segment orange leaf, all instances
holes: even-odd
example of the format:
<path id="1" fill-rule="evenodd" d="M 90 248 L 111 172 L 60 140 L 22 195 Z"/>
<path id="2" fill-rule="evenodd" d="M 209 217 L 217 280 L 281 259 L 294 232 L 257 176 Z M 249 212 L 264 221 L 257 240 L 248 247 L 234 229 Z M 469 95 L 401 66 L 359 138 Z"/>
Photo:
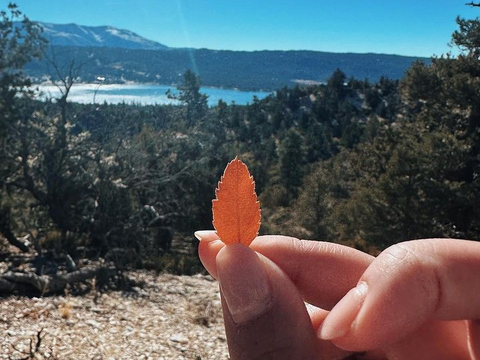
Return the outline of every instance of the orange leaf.
<path id="1" fill-rule="evenodd" d="M 253 178 L 250 174 L 246 165 L 235 157 L 227 166 L 215 192 L 216 194 L 216 199 L 212 201 L 213 209 L 213 225 L 220 239 L 226 244 L 237 243 L 241 243 L 248 246 L 258 234 L 260 223 L 261 212 L 255 189 L 255 185 Z"/>

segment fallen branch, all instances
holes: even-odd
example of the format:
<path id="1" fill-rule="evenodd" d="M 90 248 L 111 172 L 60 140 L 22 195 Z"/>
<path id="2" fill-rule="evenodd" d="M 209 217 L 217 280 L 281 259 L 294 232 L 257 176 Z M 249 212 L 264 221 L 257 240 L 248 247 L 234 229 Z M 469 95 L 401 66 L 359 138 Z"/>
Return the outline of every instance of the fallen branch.
<path id="1" fill-rule="evenodd" d="M 110 276 L 116 273 L 115 269 L 102 266 L 98 267 L 86 267 L 66 274 L 58 275 L 38 275 L 31 273 L 5 272 L 0 278 L 0 291 L 5 292 L 12 292 L 18 290 L 25 290 L 25 285 L 29 285 L 42 294 L 59 292 L 64 290 L 67 284 L 72 284 L 80 282 L 102 275 Z"/>
<path id="2" fill-rule="evenodd" d="M 10 292 L 14 290 L 15 286 L 15 284 L 9 281 L 2 278 L 0 278 L 0 290 L 2 293 L 5 292 Z"/>

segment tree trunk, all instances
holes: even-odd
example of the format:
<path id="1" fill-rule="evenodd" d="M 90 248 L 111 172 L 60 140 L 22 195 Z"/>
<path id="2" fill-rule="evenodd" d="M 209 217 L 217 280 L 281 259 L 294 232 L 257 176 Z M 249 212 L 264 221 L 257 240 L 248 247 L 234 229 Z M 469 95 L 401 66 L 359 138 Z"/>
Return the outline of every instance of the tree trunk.
<path id="1" fill-rule="evenodd" d="M 0 214 L 0 234 L 4 236 L 10 244 L 18 248 L 23 252 L 27 252 L 30 250 L 29 249 L 25 244 L 18 240 L 11 230 L 9 224 L 7 224 L 7 220 L 3 217 L 3 214 Z"/>

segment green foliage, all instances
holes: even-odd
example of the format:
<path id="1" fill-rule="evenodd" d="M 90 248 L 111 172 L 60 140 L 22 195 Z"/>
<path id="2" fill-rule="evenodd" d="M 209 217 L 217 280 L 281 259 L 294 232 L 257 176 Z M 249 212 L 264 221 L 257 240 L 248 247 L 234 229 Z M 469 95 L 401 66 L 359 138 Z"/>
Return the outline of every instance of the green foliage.
<path id="1" fill-rule="evenodd" d="M 0 11 L 0 140 L 6 136 L 17 116 L 16 111 L 16 96 L 20 93 L 25 93 L 28 89 L 30 82 L 24 74 L 23 69 L 26 63 L 33 59 L 41 56 L 45 41 L 41 36 L 41 29 L 33 22 L 32 22 L 20 12 L 15 4 L 8 4 L 8 11 Z"/>
<path id="2" fill-rule="evenodd" d="M 454 44 L 469 55 L 477 59 L 480 57 L 480 23 L 479 19 L 468 20 L 457 17 L 456 21 L 459 27 L 459 30 L 455 31 L 452 36 L 452 40 Z"/>
<path id="3" fill-rule="evenodd" d="M 331 229 L 329 220 L 331 211 L 331 201 L 328 196 L 332 190 L 332 173 L 325 167 L 319 167 L 307 177 L 304 183 L 304 187 L 295 205 L 295 212 L 297 215 L 297 221 L 305 228 L 308 233 L 307 237 L 320 240 L 328 240 L 332 238 L 330 233 Z"/>
<path id="4" fill-rule="evenodd" d="M 280 178 L 282 183 L 290 196 L 294 198 L 297 197 L 298 189 L 302 182 L 304 165 L 305 163 L 305 152 L 302 145 L 302 138 L 298 132 L 292 129 L 288 131 L 280 146 L 279 152 L 279 156 Z M 287 205 L 290 201 L 286 201 Z"/>
<path id="5" fill-rule="evenodd" d="M 14 220 L 12 219 L 11 200 L 8 192 L 9 188 L 8 180 L 17 169 L 17 161 L 12 156 L 12 147 L 16 146 L 18 133 L 17 128 L 19 120 L 22 116 L 20 112 L 20 102 L 19 95 L 27 96 L 30 82 L 23 72 L 24 65 L 32 59 L 40 57 L 45 42 L 41 35 L 41 29 L 21 13 L 15 4 L 9 3 L 7 11 L 0 11 L 0 234 L 4 236 L 10 244 L 17 246 L 23 251 L 28 251 L 27 247 L 18 241 L 12 230 Z"/>

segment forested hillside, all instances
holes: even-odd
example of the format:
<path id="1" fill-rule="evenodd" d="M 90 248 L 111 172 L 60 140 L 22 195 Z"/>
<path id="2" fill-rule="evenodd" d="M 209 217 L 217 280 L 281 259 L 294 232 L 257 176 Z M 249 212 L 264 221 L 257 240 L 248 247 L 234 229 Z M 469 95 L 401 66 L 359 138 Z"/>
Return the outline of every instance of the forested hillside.
<path id="1" fill-rule="evenodd" d="M 267 98 L 247 106 L 229 105 L 223 102 L 212 108 L 206 106 L 206 97 L 199 93 L 200 78 L 190 71 L 184 74 L 178 97 L 183 106 L 79 105 L 68 102 L 68 92 L 76 77 L 67 72 L 60 85 L 64 96 L 55 101 L 37 102 L 29 99 L 28 84 L 21 69 L 29 60 L 40 56 L 43 44 L 35 24 L 25 21 L 26 33 L 16 33 L 25 41 L 5 42 L 11 22 L 5 16 L 0 31 L 2 59 L 0 64 L 0 239 L 2 246 L 14 245 L 24 251 L 35 251 L 40 255 L 50 250 L 76 258 L 79 252 L 107 256 L 122 254 L 123 264 L 189 273 L 199 270 L 195 253 L 172 253 L 171 241 L 190 243 L 194 230 L 211 228 L 211 202 L 217 182 L 227 162 L 237 156 L 246 163 L 255 179 L 263 214 L 261 233 L 274 233 L 349 244 L 373 253 L 399 241 L 423 237 L 451 237 L 480 239 L 480 51 L 478 20 L 458 20 L 461 29 L 453 35 L 453 41 L 461 50 L 460 56 L 435 58 L 428 64 L 416 62 L 400 81 L 381 77 L 377 83 L 350 78 L 341 70 L 336 70 L 324 85 L 281 88 Z"/>
<path id="2" fill-rule="evenodd" d="M 356 54 L 307 51 L 256 51 L 252 52 L 196 49 L 147 50 L 99 47 L 54 46 L 47 49 L 47 58 L 54 59 L 60 67 L 67 67 L 74 57 L 77 66 L 81 65 L 78 74 L 80 82 L 93 82 L 99 76 L 104 76 L 109 83 L 120 83 L 131 81 L 143 83 L 148 82 L 169 85 L 181 84 L 184 72 L 190 69 L 201 76 L 203 85 L 227 88 L 237 88 L 247 90 L 274 90 L 280 87 L 305 83 L 325 82 L 336 68 L 340 68 L 349 77 L 377 81 L 383 76 L 399 80 L 415 60 L 429 61 L 430 60 L 404 56 L 377 54 Z M 28 75 L 40 81 L 56 75 L 47 59 L 27 64 L 26 70 Z"/>

